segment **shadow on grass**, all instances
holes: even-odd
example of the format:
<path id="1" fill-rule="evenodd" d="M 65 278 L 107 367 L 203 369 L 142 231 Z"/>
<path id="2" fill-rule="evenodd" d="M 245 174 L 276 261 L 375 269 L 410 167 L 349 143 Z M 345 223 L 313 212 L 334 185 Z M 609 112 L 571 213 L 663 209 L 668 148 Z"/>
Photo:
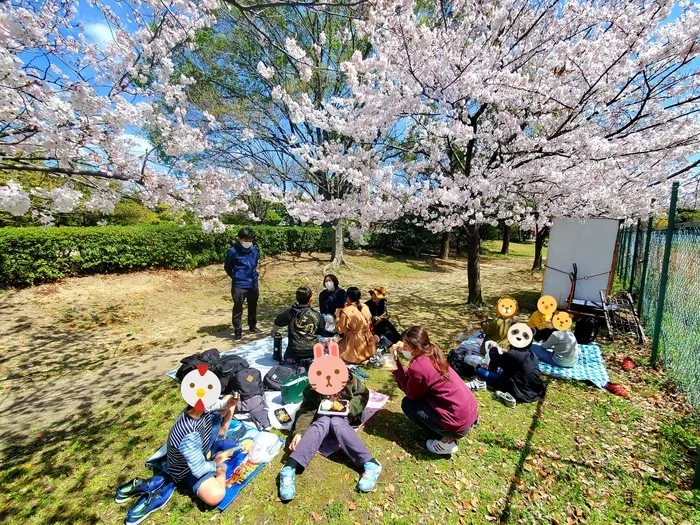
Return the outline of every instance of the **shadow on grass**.
<path id="1" fill-rule="evenodd" d="M 527 457 L 532 454 L 534 449 L 532 443 L 534 435 L 540 424 L 540 418 L 542 414 L 542 408 L 546 398 L 546 394 L 538 402 L 532 417 L 532 421 L 527 433 L 524 446 L 522 447 L 520 456 L 513 475 L 511 481 L 505 500 L 505 504 L 499 518 L 499 523 L 508 523 L 517 486 L 523 474 L 524 465 Z M 547 381 L 545 386 L 549 386 L 549 381 Z"/>
<path id="2" fill-rule="evenodd" d="M 390 411 L 385 408 L 381 410 L 364 425 L 364 431 L 368 434 L 395 444 L 411 455 L 416 460 L 433 462 L 442 460 L 449 461 L 449 456 L 437 456 L 429 453 L 425 447 L 427 433 L 411 421 L 402 413 Z"/>
<path id="3" fill-rule="evenodd" d="M 87 393 L 72 415 L 45 428 L 36 436 L 7 431 L 3 436 L 5 447 L 1 454 L 3 467 L 0 482 L 5 488 L 0 500 L 0 522 L 16 521 L 25 523 L 31 515 L 39 523 L 94 523 L 102 520 L 94 503 L 112 498 L 114 488 L 134 476 L 126 467 L 137 468 L 132 462 L 135 455 L 144 461 L 157 447 L 158 440 L 164 440 L 181 404 L 177 400 L 162 406 L 159 418 L 147 410 L 132 409 L 148 401 L 160 403 L 165 399 L 177 399 L 180 393 L 174 393 L 171 381 L 166 378 L 136 382 L 124 394 L 119 404 L 127 410 L 94 411 L 96 399 Z M 115 473 L 114 477 L 105 481 L 104 473 Z M 128 382 L 130 378 L 122 377 Z"/>

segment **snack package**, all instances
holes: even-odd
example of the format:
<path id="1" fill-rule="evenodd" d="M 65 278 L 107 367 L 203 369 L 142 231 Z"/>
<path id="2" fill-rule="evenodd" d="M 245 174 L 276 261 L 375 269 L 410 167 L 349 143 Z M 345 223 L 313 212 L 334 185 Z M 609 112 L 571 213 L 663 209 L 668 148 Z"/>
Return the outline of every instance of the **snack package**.
<path id="1" fill-rule="evenodd" d="M 397 370 L 398 368 L 397 364 L 394 358 L 391 354 L 386 354 L 383 359 L 382 368 L 383 370 L 392 371 Z"/>

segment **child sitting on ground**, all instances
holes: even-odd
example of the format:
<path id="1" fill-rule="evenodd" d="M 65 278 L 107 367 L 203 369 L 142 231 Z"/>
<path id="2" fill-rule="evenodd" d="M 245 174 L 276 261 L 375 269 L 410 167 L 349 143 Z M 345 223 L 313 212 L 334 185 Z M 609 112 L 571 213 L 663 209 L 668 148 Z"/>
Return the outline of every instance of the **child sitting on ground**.
<path id="1" fill-rule="evenodd" d="M 547 340 L 540 345 L 536 343 L 532 345 L 531 350 L 538 358 L 542 362 L 568 368 L 575 366 L 578 359 L 579 347 L 574 335 L 570 330 L 573 322 L 570 315 L 566 312 L 556 312 L 552 318 L 552 324 L 556 330 L 551 334 Z"/>
<path id="2" fill-rule="evenodd" d="M 332 433 L 349 459 L 359 468 L 364 470 L 357 487 L 361 492 L 368 492 L 373 489 L 381 472 L 382 466 L 372 455 L 350 424 L 350 419 L 358 419 L 369 401 L 369 391 L 360 379 L 350 374 L 346 366 L 341 359 L 338 344 L 332 341 L 328 345 L 329 355 L 324 355 L 324 346 L 318 343 L 314 348 L 314 360 L 309 368 L 308 374 L 310 383 L 305 389 L 302 403 L 299 409 L 293 430 L 293 438 L 289 446 L 292 453 L 282 469 L 279 478 L 280 499 L 284 501 L 292 500 L 296 495 L 295 483 L 296 473 L 306 468 L 327 436 Z M 337 411 L 338 415 L 327 415 L 318 413 L 319 408 L 327 414 Z M 347 404 L 347 415 L 343 415 L 346 409 Z"/>
<path id="3" fill-rule="evenodd" d="M 507 349 L 509 345 L 507 335 L 512 322 L 512 318 L 517 314 L 518 308 L 517 301 L 511 297 L 506 296 L 500 298 L 496 305 L 496 318 L 485 321 L 482 325 L 485 334 L 480 349 L 482 355 L 486 355 L 486 342 L 493 341 L 498 344 L 501 348 Z"/>
<path id="4" fill-rule="evenodd" d="M 468 386 L 473 390 L 481 390 L 491 386 L 497 389 L 496 395 L 503 403 L 511 407 L 515 407 L 517 402 L 527 403 L 540 399 L 544 394 L 545 389 L 538 366 L 538 358 L 529 350 L 532 342 L 532 332 L 526 323 L 516 323 L 510 328 L 508 335 L 510 350 L 500 348 L 496 345 L 490 345 L 488 365 L 477 368 L 478 379 L 469 382 Z"/>
<path id="5" fill-rule="evenodd" d="M 537 304 L 538 310 L 532 314 L 528 321 L 528 325 L 535 330 L 534 336 L 534 340 L 538 342 L 544 341 L 553 333 L 554 329 L 551 320 L 557 308 L 557 304 L 556 299 L 552 296 L 546 295 L 539 298 Z"/>
<path id="6" fill-rule="evenodd" d="M 224 440 L 230 424 L 238 398 L 230 395 L 218 400 L 221 386 L 217 376 L 204 365 L 200 365 L 182 379 L 181 392 L 189 406 L 181 413 L 170 431 L 167 442 L 167 458 L 168 472 L 173 481 L 194 494 L 206 504 L 212 506 L 218 505 L 225 496 L 226 462 L 232 455 L 231 451 L 224 451 L 228 442 Z M 213 460 L 208 459 L 209 455 L 213 456 Z"/>

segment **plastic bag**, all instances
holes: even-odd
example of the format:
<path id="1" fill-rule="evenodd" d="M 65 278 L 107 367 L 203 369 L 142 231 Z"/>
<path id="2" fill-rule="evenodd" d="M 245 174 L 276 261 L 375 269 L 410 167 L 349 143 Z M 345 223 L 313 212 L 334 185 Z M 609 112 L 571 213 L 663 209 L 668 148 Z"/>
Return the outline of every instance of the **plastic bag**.
<path id="1" fill-rule="evenodd" d="M 335 320 L 333 316 L 329 314 L 325 314 L 324 316 L 325 324 L 325 330 L 332 333 L 335 332 Z"/>
<path id="2" fill-rule="evenodd" d="M 273 459 L 282 448 L 282 443 L 278 436 L 269 432 L 261 431 L 256 435 L 249 451 L 249 458 L 250 462 L 255 464 L 262 463 L 267 463 Z"/>

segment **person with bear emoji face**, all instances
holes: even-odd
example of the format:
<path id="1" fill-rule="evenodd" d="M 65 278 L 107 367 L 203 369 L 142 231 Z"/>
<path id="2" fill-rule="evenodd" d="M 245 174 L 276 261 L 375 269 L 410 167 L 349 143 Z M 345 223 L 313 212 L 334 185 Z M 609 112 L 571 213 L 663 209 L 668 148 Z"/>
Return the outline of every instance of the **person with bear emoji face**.
<path id="1" fill-rule="evenodd" d="M 552 316 L 552 324 L 556 330 L 550 335 L 546 341 L 541 344 L 533 344 L 531 348 L 540 361 L 561 367 L 574 367 L 578 359 L 579 347 L 574 335 L 570 330 L 572 323 L 571 317 L 567 312 L 559 311 Z"/>
<path id="2" fill-rule="evenodd" d="M 496 305 L 496 312 L 497 316 L 485 323 L 484 330 L 485 336 L 480 348 L 481 355 L 485 355 L 486 351 L 486 342 L 492 341 L 502 348 L 508 348 L 509 344 L 507 335 L 513 318 L 518 312 L 518 303 L 513 297 L 505 296 L 499 299 Z"/>

